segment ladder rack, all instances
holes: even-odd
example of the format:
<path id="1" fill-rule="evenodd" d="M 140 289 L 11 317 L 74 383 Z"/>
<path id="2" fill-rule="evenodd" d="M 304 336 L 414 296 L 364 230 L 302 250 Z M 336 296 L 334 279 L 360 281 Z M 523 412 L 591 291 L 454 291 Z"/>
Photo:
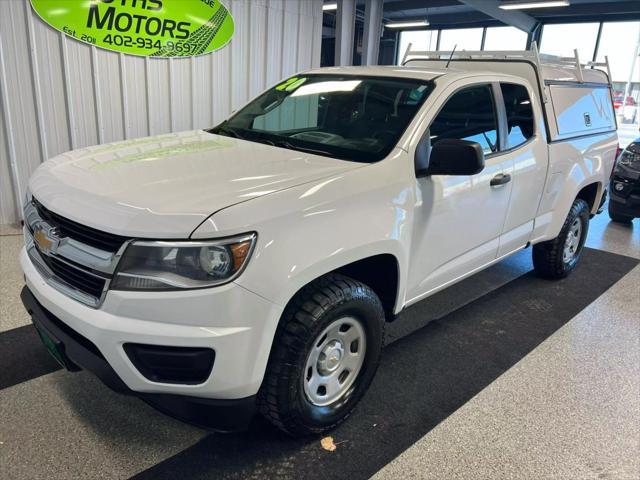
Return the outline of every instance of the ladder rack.
<path id="1" fill-rule="evenodd" d="M 611 88 L 611 74 L 608 56 L 605 56 L 605 62 L 588 62 L 583 65 L 580 61 L 577 49 L 574 49 L 574 57 L 563 57 L 544 54 L 540 54 L 536 42 L 532 42 L 531 50 L 517 51 L 428 51 L 411 50 L 413 44 L 409 43 L 401 64 L 404 66 L 409 59 L 428 60 L 466 59 L 471 60 L 527 60 L 533 62 L 540 73 L 543 65 L 552 66 L 556 66 L 575 69 L 577 78 L 580 83 L 584 83 L 584 77 L 583 72 L 584 68 L 605 67 L 608 77 L 608 83 Z"/>

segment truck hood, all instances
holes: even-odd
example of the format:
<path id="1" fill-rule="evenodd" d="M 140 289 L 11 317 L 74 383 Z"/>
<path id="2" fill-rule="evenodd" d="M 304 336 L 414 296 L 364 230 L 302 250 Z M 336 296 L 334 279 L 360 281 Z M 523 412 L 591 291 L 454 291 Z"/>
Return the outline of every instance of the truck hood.
<path id="1" fill-rule="evenodd" d="M 187 238 L 198 225 L 213 213 L 231 205 L 357 168 L 363 164 L 335 159 L 212 134 L 200 130 L 145 138 L 92 147 L 62 154 L 42 164 L 31 178 L 29 188 L 34 197 L 47 208 L 64 217 L 97 229 L 124 236 L 154 238 Z"/>

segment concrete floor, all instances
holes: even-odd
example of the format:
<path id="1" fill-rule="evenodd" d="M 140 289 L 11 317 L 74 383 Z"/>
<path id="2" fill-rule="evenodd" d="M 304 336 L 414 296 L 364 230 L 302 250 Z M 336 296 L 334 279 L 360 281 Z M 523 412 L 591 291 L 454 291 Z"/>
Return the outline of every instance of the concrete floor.
<path id="1" fill-rule="evenodd" d="M 403 478 L 426 479 L 603 479 L 640 480 L 640 265 L 620 281 L 508 371 L 380 471 L 374 478 L 380 480 Z M 630 226 L 611 223 L 605 213 L 594 218 L 591 222 L 587 246 L 640 259 L 640 220 L 635 220 Z"/>
<path id="2" fill-rule="evenodd" d="M 376 474 L 376 478 L 403 478 L 448 479 L 460 478 L 583 479 L 587 478 L 640 479 L 640 273 L 638 266 L 529 354 Z M 0 390 L 0 478 L 128 478 L 192 446 L 206 436 L 206 432 L 167 418 L 137 400 L 114 394 L 87 373 L 72 374 L 58 371 Z M 18 300 L 23 278 L 16 260 L 22 241 L 18 229 L 0 229 L 0 333 L 30 323 Z M 640 259 L 640 223 L 637 219 L 632 226 L 613 225 L 605 213 L 592 220 L 587 246 Z"/>
<path id="3" fill-rule="evenodd" d="M 20 301 L 20 292 L 24 284 L 23 275 L 18 262 L 18 255 L 23 245 L 22 235 L 19 229 L 5 225 L 0 231 L 0 332 L 19 327 L 30 323 L 30 318 L 22 305 Z"/>

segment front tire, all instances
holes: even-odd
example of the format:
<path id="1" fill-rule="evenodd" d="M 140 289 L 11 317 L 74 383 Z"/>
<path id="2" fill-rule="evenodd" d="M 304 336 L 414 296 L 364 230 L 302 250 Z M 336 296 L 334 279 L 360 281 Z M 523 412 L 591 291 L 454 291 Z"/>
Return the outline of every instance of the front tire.
<path id="1" fill-rule="evenodd" d="M 633 219 L 633 217 L 625 215 L 623 215 L 615 211 L 615 207 L 613 206 L 613 202 L 609 201 L 608 211 L 609 215 L 612 221 L 616 222 L 617 223 L 622 223 L 626 224 L 630 223 Z"/>
<path id="2" fill-rule="evenodd" d="M 535 272 L 540 276 L 545 278 L 558 279 L 566 277 L 578 264 L 588 232 L 590 210 L 588 205 L 583 199 L 576 199 L 573 204 L 559 234 L 555 239 L 534 245 L 533 250 L 533 262 Z"/>
<path id="3" fill-rule="evenodd" d="M 277 427 L 293 436 L 320 434 L 337 426 L 347 418 L 366 391 L 377 370 L 384 338 L 385 317 L 382 305 L 376 294 L 367 286 L 346 276 L 330 274 L 313 282 L 301 290 L 286 308 L 277 331 L 263 383 L 257 397 L 258 407 L 262 415 Z"/>

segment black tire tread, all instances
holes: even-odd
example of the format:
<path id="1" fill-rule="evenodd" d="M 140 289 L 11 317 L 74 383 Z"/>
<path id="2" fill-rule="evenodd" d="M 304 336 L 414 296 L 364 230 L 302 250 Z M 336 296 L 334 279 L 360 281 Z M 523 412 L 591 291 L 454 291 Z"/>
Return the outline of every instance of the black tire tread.
<path id="1" fill-rule="evenodd" d="M 580 215 L 583 211 L 589 211 L 589 207 L 586 201 L 578 198 L 574 202 L 557 237 L 551 240 L 534 245 L 532 254 L 534 267 L 535 272 L 541 277 L 553 279 L 558 279 L 566 277 L 571 272 L 564 267 L 562 260 L 562 252 L 564 245 L 565 234 L 576 217 Z M 583 231 L 585 237 L 589 231 Z"/>
<path id="2" fill-rule="evenodd" d="M 625 215 L 615 212 L 613 207 L 612 206 L 612 202 L 609 202 L 608 211 L 609 216 L 611 220 L 617 223 L 621 223 L 626 224 L 634 220 L 632 216 Z"/>
<path id="3" fill-rule="evenodd" d="M 297 293 L 285 310 L 276 332 L 272 349 L 262 386 L 257 396 L 258 411 L 271 423 L 284 432 L 294 436 L 322 432 L 334 428 L 345 420 L 351 412 L 333 424 L 311 432 L 306 428 L 300 427 L 285 407 L 288 399 L 283 398 L 283 385 L 288 385 L 292 369 L 283 369 L 283 365 L 290 366 L 287 362 L 293 352 L 299 352 L 304 349 L 314 324 L 320 320 L 327 310 L 355 298 L 367 301 L 377 302 L 380 314 L 384 318 L 383 308 L 378 298 L 371 288 L 362 283 L 340 274 L 328 274 L 312 282 Z M 384 321 L 382 325 L 384 339 Z"/>

